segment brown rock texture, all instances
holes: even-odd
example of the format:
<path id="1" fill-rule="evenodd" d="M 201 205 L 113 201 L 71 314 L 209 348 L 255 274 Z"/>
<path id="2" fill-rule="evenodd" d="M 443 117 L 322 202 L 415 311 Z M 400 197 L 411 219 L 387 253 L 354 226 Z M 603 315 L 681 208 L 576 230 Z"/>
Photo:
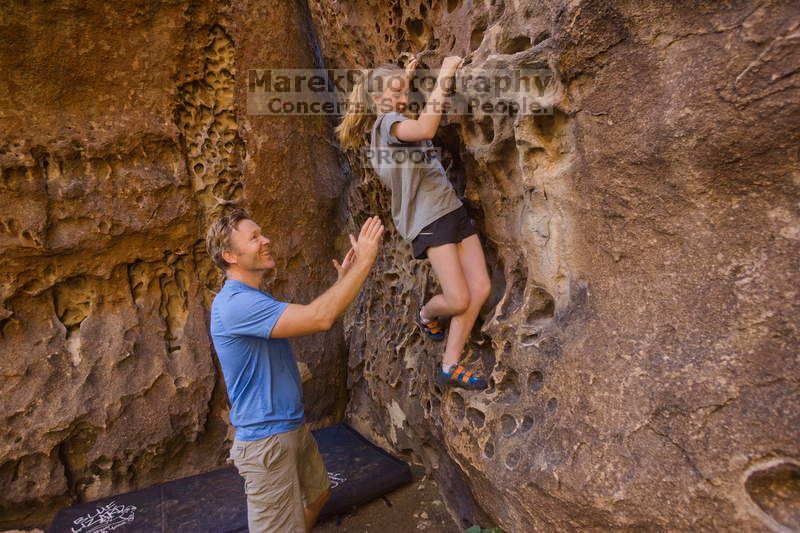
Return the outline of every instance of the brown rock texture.
<path id="1" fill-rule="evenodd" d="M 354 230 L 368 214 L 379 213 L 390 226 L 376 269 L 341 328 L 294 344 L 313 377 L 306 385 L 307 414 L 317 424 L 341 416 L 349 389 L 348 419 L 366 435 L 426 465 L 460 525 L 497 524 L 509 531 L 636 530 L 758 531 L 800 528 L 800 395 L 798 385 L 798 272 L 800 268 L 800 104 L 800 10 L 792 2 L 616 2 L 597 0 L 443 0 L 236 2 L 195 1 L 94 3 L 63 0 L 51 3 L 7 2 L 0 15 L 0 367 L 0 529 L 42 526 L 58 506 L 128 490 L 222 465 L 229 437 L 225 393 L 207 333 L 207 309 L 221 278 L 204 253 L 205 222 L 228 200 L 246 204 L 271 237 L 278 266 L 267 287 L 284 300 L 307 301 L 334 279 L 330 257 L 344 251 L 343 228 Z M 410 324 L 418 305 L 437 288 L 428 264 L 411 259 L 410 248 L 391 229 L 388 194 L 356 155 L 341 158 L 324 118 L 246 115 L 248 68 L 369 67 L 426 48 L 428 67 L 450 54 L 470 55 L 474 68 L 538 68 L 553 73 L 541 103 L 554 106 L 552 115 L 476 115 L 446 119 L 436 140 L 452 165 L 450 177 L 481 228 L 494 286 L 468 346 L 467 360 L 491 376 L 491 389 L 482 393 L 437 390 L 432 380 L 441 347 L 423 339 Z"/>
<path id="2" fill-rule="evenodd" d="M 58 506 L 112 494 L 223 465 L 228 442 L 227 403 L 208 334 L 207 309 L 222 278 L 204 252 L 205 222 L 227 201 L 238 201 L 249 207 L 272 240 L 279 267 L 268 285 L 278 297 L 304 302 L 334 280 L 333 258 L 342 185 L 341 158 L 333 146 L 317 140 L 331 138 L 331 122 L 323 119 L 250 117 L 245 115 L 246 69 L 286 66 L 306 69 L 317 64 L 306 5 L 299 2 L 238 2 L 232 7 L 210 2 L 57 2 L 46 4 L 7 2 L 0 15 L 0 306 L 0 528 L 44 525 Z M 319 423 L 343 411 L 346 397 L 341 328 L 295 344 L 296 351 L 315 377 L 306 385 L 308 418 Z"/>
<path id="3" fill-rule="evenodd" d="M 350 420 L 363 431 L 401 453 L 422 459 L 443 487 L 451 509 L 467 525 L 474 521 L 497 524 L 509 531 L 639 530 L 754 531 L 798 527 L 800 438 L 798 335 L 800 83 L 800 8 L 792 2 L 675 2 L 398 0 L 378 2 L 310 0 L 310 5 L 327 68 L 364 68 L 428 48 L 425 64 L 436 68 L 444 55 L 471 55 L 473 68 L 548 68 L 554 80 L 540 100 L 554 108 L 552 115 L 480 115 L 448 118 L 436 140 L 453 164 L 451 177 L 480 226 L 493 278 L 493 293 L 474 330 L 465 359 L 492 377 L 486 392 L 439 391 L 432 380 L 442 347 L 423 339 L 411 324 L 416 309 L 436 288 L 428 264 L 411 260 L 410 247 L 391 230 L 370 283 L 346 322 L 349 353 Z M 347 202 L 353 225 L 376 211 L 389 220 L 389 196 L 358 156 L 350 154 L 352 181 Z"/>

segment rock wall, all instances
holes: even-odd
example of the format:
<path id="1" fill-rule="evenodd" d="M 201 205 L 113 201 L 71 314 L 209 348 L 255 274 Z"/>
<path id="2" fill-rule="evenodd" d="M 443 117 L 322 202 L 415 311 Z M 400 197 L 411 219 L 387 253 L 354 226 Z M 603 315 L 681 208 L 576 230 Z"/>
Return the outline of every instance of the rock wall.
<path id="1" fill-rule="evenodd" d="M 350 421 L 398 452 L 421 459 L 443 485 L 451 512 L 465 524 L 493 522 L 512 532 L 627 529 L 747 531 L 800 527 L 800 429 L 798 371 L 799 172 L 800 94 L 800 9 L 790 2 L 698 3 L 504 0 L 399 0 L 372 2 L 310 0 L 310 5 L 327 68 L 364 68 L 427 49 L 427 65 L 435 68 L 446 54 L 470 55 L 472 68 L 548 68 L 555 80 L 540 100 L 554 108 L 552 115 L 480 115 L 447 118 L 435 140 L 453 164 L 451 178 L 480 226 L 494 287 L 469 343 L 466 360 L 492 377 L 487 392 L 440 391 L 432 380 L 442 347 L 421 337 L 411 323 L 417 307 L 437 288 L 427 263 L 412 260 L 409 246 L 390 230 L 373 277 L 345 324 L 349 348 Z M 350 155 L 352 180 L 348 202 L 353 225 L 376 211 L 389 220 L 389 196 L 356 153 Z"/>
<path id="2" fill-rule="evenodd" d="M 326 119 L 246 115 L 246 69 L 305 68 L 324 60 L 327 67 L 365 67 L 427 48 L 431 68 L 447 54 L 470 55 L 474 67 L 548 69 L 553 81 L 541 98 L 553 114 L 449 117 L 436 138 L 452 168 L 450 177 L 480 225 L 494 290 L 472 335 L 466 360 L 491 376 L 491 389 L 481 393 L 438 390 L 431 380 L 441 347 L 421 338 L 411 324 L 414 311 L 437 287 L 427 263 L 411 260 L 410 249 L 390 227 L 376 270 L 341 328 L 294 344 L 314 375 L 306 390 L 308 414 L 319 424 L 341 415 L 349 387 L 348 419 L 366 434 L 427 466 L 442 486 L 450 510 L 464 525 L 497 523 L 510 531 L 597 529 L 760 530 L 800 527 L 797 296 L 799 208 L 798 8 L 790 2 L 693 3 L 523 0 L 218 2 L 178 0 L 172 2 L 96 4 L 14 2 L 5 7 L 0 22 L 0 390 L 0 527 L 44 525 L 55 508 L 222 465 L 229 437 L 225 394 L 207 334 L 207 307 L 221 279 L 203 252 L 204 223 L 227 201 L 240 201 L 250 208 L 271 237 L 279 266 L 268 287 L 287 300 L 307 301 L 334 278 L 329 258 L 342 250 L 341 230 L 377 212 L 388 222 L 389 196 L 357 156 L 341 159 Z"/>
<path id="3" fill-rule="evenodd" d="M 238 201 L 249 207 L 272 240 L 279 267 L 268 285 L 277 296 L 305 302 L 336 278 L 330 263 L 337 234 L 343 178 L 340 156 L 332 145 L 317 142 L 331 137 L 331 123 L 323 119 L 253 117 L 245 115 L 246 69 L 282 66 L 311 67 L 318 62 L 304 3 L 237 2 L 235 6 L 195 1 L 102 4 L 63 1 L 45 5 L 17 2 L 4 6 L 0 22 L 0 256 L 0 470 L 0 527 L 43 525 L 59 506 L 125 491 L 223 465 L 229 439 L 225 391 L 208 336 L 207 309 L 222 278 L 204 253 L 205 222 L 227 201 Z M 323 422 L 343 411 L 346 398 L 341 329 L 294 344 L 297 352 L 316 377 L 307 386 L 307 411 L 312 421 Z"/>

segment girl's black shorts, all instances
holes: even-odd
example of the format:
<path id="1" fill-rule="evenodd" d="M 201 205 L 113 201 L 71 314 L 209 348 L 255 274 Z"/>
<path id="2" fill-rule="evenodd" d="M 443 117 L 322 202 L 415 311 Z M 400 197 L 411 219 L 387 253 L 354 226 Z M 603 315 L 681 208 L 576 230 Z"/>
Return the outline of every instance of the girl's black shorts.
<path id="1" fill-rule="evenodd" d="M 441 217 L 423 228 L 412 242 L 413 254 L 415 259 L 427 259 L 427 248 L 452 243 L 458 243 L 473 234 L 478 234 L 474 221 L 469 217 L 466 207 L 462 205 L 457 209 Z"/>

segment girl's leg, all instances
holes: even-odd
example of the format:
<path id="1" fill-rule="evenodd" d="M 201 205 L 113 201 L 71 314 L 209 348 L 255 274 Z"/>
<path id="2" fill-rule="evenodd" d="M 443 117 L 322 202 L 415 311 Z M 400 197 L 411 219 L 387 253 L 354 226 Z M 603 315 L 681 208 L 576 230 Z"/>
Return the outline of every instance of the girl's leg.
<path id="1" fill-rule="evenodd" d="M 457 244 L 446 244 L 438 246 L 427 248 L 427 254 L 436 275 L 442 288 L 442 293 L 434 296 L 423 306 L 422 311 L 424 318 L 431 319 L 442 316 L 453 316 L 464 312 L 469 306 L 469 288 L 463 273 Z"/>
<path id="2" fill-rule="evenodd" d="M 477 235 L 472 235 L 457 245 L 458 259 L 469 293 L 469 304 L 463 312 L 452 317 L 443 360 L 444 364 L 449 365 L 458 363 L 465 345 L 482 306 L 487 299 L 491 289 L 491 284 L 487 269 L 485 258 L 480 241 Z"/>

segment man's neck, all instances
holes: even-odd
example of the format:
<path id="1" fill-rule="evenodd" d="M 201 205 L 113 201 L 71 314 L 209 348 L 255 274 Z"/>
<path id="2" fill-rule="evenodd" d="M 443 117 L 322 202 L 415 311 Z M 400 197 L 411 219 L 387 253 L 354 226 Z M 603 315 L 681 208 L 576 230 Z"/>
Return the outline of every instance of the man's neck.
<path id="1" fill-rule="evenodd" d="M 247 285 L 260 290 L 261 282 L 265 273 L 261 271 L 243 271 L 235 269 L 229 269 L 226 273 L 227 279 L 237 280 Z"/>

